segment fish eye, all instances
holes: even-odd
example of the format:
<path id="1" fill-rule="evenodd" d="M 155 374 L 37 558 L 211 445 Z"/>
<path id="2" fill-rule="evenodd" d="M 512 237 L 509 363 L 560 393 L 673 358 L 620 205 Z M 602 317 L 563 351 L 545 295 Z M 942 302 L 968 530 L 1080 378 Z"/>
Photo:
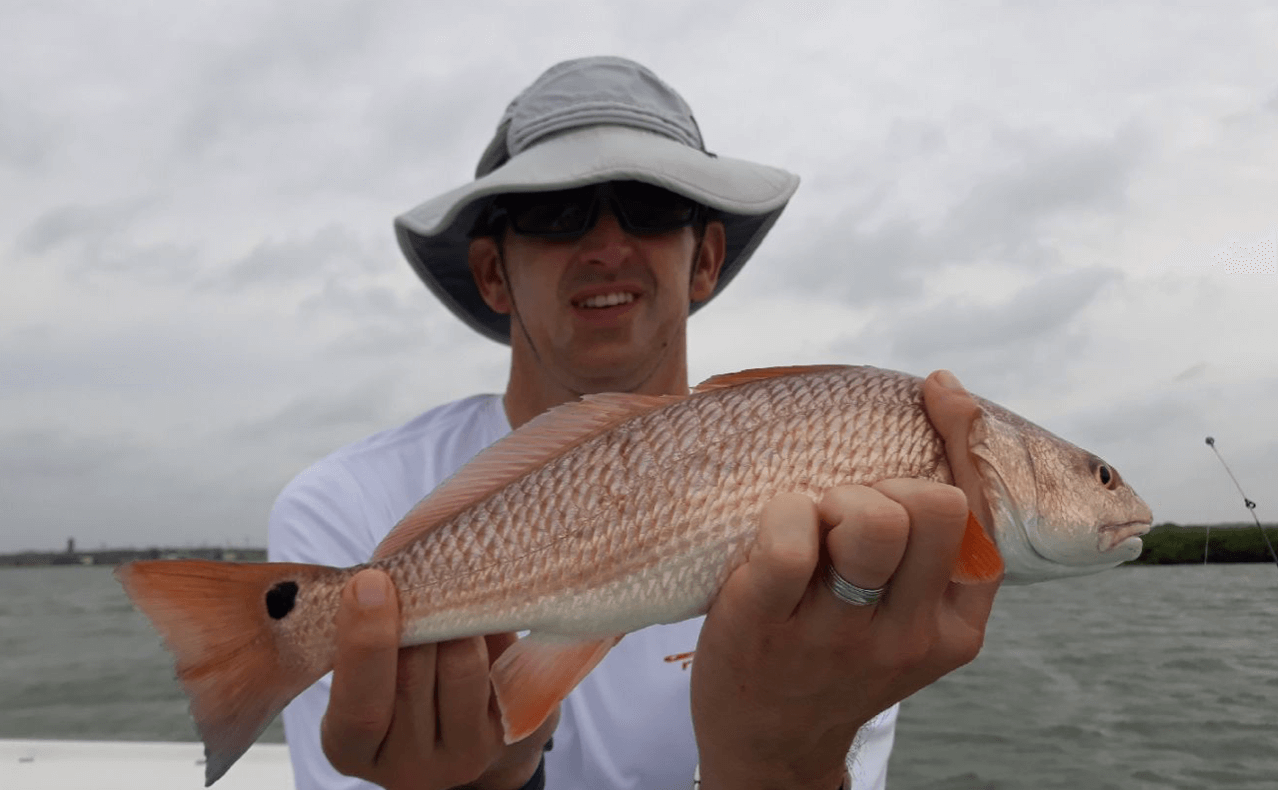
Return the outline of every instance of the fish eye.
<path id="1" fill-rule="evenodd" d="M 1102 486 L 1109 490 L 1115 490 L 1118 486 L 1120 479 L 1118 473 L 1106 464 L 1098 459 L 1093 459 L 1091 466 L 1095 477 Z"/>

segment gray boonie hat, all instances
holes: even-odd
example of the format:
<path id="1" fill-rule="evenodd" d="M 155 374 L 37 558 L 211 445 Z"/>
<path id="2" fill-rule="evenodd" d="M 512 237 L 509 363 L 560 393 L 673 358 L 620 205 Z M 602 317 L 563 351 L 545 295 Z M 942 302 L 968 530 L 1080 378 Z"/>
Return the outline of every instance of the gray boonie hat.
<path id="1" fill-rule="evenodd" d="M 469 232 L 493 197 L 505 193 L 551 191 L 614 180 L 635 180 L 657 185 L 715 209 L 726 230 L 726 253 L 714 296 L 729 283 L 776 221 L 799 184 L 798 176 L 780 169 L 708 153 L 691 110 L 681 97 L 647 68 L 624 58 L 604 56 L 565 61 L 550 68 L 510 103 L 477 167 L 475 180 L 428 201 L 398 216 L 394 222 L 400 248 L 423 281 L 455 314 L 486 337 L 508 344 L 510 317 L 493 312 L 481 297 L 468 265 Z"/>

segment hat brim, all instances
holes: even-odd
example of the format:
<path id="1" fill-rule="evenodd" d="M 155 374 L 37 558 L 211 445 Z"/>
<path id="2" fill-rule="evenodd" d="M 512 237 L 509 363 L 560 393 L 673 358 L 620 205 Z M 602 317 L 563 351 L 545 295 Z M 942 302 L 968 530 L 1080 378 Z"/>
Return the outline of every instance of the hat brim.
<path id="1" fill-rule="evenodd" d="M 799 184 L 798 176 L 780 169 L 737 159 L 712 155 L 652 132 L 621 126 L 593 126 L 562 133 L 525 150 L 491 173 L 415 207 L 394 219 L 399 247 L 421 279 L 451 311 L 483 335 L 503 343 L 509 343 L 509 317 L 492 311 L 481 298 L 468 264 L 469 232 L 490 198 L 499 194 L 558 190 L 613 180 L 638 180 L 660 186 L 715 209 L 725 228 L 727 250 L 713 298 L 731 281 L 778 218 Z M 690 306 L 694 311 L 708 301 Z"/>

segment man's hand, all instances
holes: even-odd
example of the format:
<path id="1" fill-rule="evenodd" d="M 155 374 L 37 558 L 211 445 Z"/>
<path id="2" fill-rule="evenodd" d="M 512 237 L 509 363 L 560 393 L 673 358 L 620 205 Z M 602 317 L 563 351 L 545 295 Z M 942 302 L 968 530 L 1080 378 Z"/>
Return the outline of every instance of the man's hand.
<path id="1" fill-rule="evenodd" d="M 763 509 L 758 540 L 747 562 L 731 576 L 708 613 L 693 664 L 692 709 L 700 756 L 703 788 L 838 788 L 843 775 L 845 757 L 858 729 L 878 713 L 972 659 L 978 654 L 998 583 L 956 585 L 949 581 L 966 525 L 968 502 L 960 489 L 922 480 L 901 479 L 833 489 L 818 504 L 799 494 L 778 496 Z M 969 419 L 975 404 L 963 390 L 945 390 L 933 375 L 924 387 L 931 419 L 943 433 Z M 878 604 L 857 607 L 837 599 L 823 581 L 826 561 L 846 580 L 862 588 L 888 588 Z"/>
<path id="2" fill-rule="evenodd" d="M 389 789 L 438 790 L 461 786 L 484 790 L 517 790 L 531 778 L 541 758 L 543 748 L 558 721 L 558 711 L 532 736 L 512 746 L 504 745 L 500 718 L 489 682 L 489 666 L 515 639 L 513 633 L 399 649 L 399 607 L 393 584 L 381 571 L 363 570 L 346 585 L 337 619 L 338 644 L 329 705 L 322 724 L 321 738 L 325 754 L 339 772 L 366 779 Z"/>

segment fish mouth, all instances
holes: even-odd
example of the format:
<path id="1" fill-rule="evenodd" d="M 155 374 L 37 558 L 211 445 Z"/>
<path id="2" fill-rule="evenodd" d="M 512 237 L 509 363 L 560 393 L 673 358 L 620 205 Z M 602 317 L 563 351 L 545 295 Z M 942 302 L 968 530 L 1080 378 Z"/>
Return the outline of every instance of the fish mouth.
<path id="1" fill-rule="evenodd" d="M 1129 548 L 1136 549 L 1138 553 L 1142 545 L 1139 538 L 1149 532 L 1152 527 L 1152 523 L 1147 521 L 1130 521 L 1117 524 L 1102 526 L 1099 531 L 1098 548 L 1103 553 L 1107 553 L 1123 545 L 1129 541 L 1133 541 Z"/>

